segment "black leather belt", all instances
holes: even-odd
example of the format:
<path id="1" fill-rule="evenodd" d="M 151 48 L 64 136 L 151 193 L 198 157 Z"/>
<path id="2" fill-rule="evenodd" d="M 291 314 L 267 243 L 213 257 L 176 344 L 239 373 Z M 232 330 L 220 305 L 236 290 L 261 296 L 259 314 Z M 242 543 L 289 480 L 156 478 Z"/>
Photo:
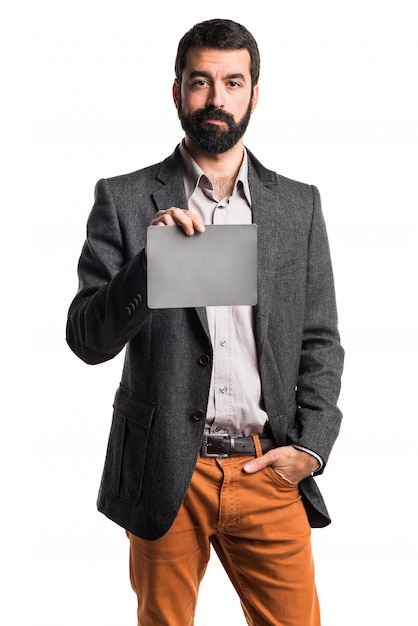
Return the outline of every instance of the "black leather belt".
<path id="1" fill-rule="evenodd" d="M 252 437 L 246 437 L 221 434 L 223 435 L 204 435 L 201 448 L 201 456 L 205 458 L 212 457 L 227 457 L 235 455 L 248 456 L 255 456 L 256 452 L 254 442 Z M 259 436 L 262 453 L 264 453 L 277 446 L 273 439 L 263 434 Z"/>

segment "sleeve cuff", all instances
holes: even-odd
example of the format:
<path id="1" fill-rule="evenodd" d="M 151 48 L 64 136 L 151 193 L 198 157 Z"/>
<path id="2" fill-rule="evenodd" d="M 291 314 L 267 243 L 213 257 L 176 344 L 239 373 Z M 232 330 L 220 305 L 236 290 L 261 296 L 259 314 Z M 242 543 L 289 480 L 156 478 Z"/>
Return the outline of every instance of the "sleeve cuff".
<path id="1" fill-rule="evenodd" d="M 310 475 L 313 475 L 318 472 L 321 471 L 324 465 L 322 458 L 316 453 L 309 449 L 298 445 L 292 444 L 294 448 L 295 448 L 302 451 L 307 453 L 314 457 L 318 462 L 320 466 Z"/>

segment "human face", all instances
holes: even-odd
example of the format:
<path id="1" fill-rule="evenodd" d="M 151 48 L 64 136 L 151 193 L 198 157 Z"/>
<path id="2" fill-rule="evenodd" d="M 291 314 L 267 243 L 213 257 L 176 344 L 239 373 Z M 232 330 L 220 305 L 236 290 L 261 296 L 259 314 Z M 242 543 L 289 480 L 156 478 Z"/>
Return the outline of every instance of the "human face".
<path id="1" fill-rule="evenodd" d="M 204 151 L 215 153 L 223 153 L 230 149 L 240 141 L 246 130 L 250 117 L 256 106 L 258 93 L 257 84 L 252 90 L 250 68 L 250 55 L 246 49 L 228 51 L 200 48 L 192 48 L 187 52 L 186 63 L 180 87 L 176 81 L 173 87 L 173 95 L 180 119 L 187 138 Z"/>

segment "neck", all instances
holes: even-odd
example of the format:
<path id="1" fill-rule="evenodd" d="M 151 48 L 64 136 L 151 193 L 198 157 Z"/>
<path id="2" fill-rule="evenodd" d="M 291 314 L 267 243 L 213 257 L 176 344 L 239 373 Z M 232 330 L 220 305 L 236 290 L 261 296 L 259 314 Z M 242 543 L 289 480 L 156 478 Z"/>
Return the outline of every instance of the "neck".
<path id="1" fill-rule="evenodd" d="M 210 153 L 201 149 L 186 136 L 185 141 L 187 149 L 194 160 L 210 179 L 216 188 L 216 180 L 221 179 L 231 179 L 233 184 L 235 180 L 242 162 L 244 154 L 243 140 L 241 139 L 238 143 L 225 153 L 219 154 Z"/>

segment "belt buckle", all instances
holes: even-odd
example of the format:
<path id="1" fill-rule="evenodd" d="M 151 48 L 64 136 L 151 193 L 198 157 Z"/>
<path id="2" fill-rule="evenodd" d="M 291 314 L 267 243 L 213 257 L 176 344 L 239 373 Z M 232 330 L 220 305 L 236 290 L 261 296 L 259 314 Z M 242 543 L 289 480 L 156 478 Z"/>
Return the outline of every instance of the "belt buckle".
<path id="1" fill-rule="evenodd" d="M 229 435 L 222 433 L 224 434 L 216 434 L 204 435 L 201 446 L 200 453 L 202 458 L 221 458 L 219 459 L 227 458 L 233 452 L 234 446 L 234 436 Z M 230 439 L 230 452 L 224 454 L 214 453 L 208 452 L 207 447 L 208 449 L 208 438 Z"/>

